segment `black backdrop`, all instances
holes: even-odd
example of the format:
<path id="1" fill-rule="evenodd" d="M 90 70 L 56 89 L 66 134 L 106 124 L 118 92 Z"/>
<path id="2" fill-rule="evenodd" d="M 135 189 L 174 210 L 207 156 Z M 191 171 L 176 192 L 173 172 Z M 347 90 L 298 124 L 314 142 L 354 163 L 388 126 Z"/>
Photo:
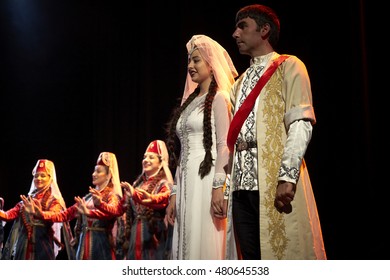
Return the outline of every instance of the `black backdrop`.
<path id="1" fill-rule="evenodd" d="M 154 139 L 165 139 L 164 126 L 182 94 L 186 72 L 186 43 L 193 34 L 206 34 L 220 42 L 228 50 L 240 74 L 248 65 L 249 57 L 240 55 L 231 34 L 234 30 L 234 15 L 239 8 L 254 1 L 182 1 L 136 2 L 132 1 L 75 0 L 42 1 L 18 0 L 1 0 L 0 5 L 0 67 L 1 121 L 0 196 L 5 197 L 5 208 L 10 209 L 19 199 L 19 194 L 27 194 L 31 183 L 31 171 L 38 158 L 47 158 L 54 161 L 60 188 L 67 204 L 72 205 L 74 196 L 87 194 L 97 156 L 102 151 L 111 151 L 117 155 L 121 179 L 132 182 L 141 171 L 141 159 L 147 144 Z M 369 32 L 371 26 L 380 27 L 378 12 L 370 13 L 378 8 L 363 1 L 261 1 L 275 9 L 281 20 L 281 39 L 277 52 L 297 55 L 305 62 L 311 78 L 314 104 L 317 120 L 312 140 L 307 151 L 306 159 L 317 201 L 328 259 L 389 259 L 383 251 L 386 241 L 383 229 L 385 205 L 389 186 L 381 188 L 385 178 L 385 163 L 376 163 L 383 148 L 372 124 L 385 121 L 381 114 L 384 104 L 381 92 L 373 88 L 380 80 L 375 80 L 371 52 L 380 39 Z"/>

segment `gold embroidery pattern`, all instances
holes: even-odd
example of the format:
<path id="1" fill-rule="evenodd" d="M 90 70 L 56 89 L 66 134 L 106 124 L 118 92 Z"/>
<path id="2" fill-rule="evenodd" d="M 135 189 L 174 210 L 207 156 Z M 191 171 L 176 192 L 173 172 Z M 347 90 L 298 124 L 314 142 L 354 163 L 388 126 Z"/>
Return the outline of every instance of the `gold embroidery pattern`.
<path id="1" fill-rule="evenodd" d="M 279 164 L 281 161 L 281 157 L 283 150 L 282 137 L 284 127 L 279 123 L 283 123 L 283 119 L 285 110 L 281 91 L 282 83 L 282 75 L 281 70 L 279 67 L 266 85 L 266 96 L 264 102 L 265 145 L 262 152 L 263 156 L 262 160 L 267 171 L 266 184 L 267 188 L 264 195 L 266 214 L 268 218 L 268 228 L 269 240 L 272 252 L 277 259 L 282 259 L 285 255 L 288 242 L 290 241 L 286 234 L 286 230 L 283 215 L 276 211 L 274 204 L 275 189 L 279 172 Z"/>

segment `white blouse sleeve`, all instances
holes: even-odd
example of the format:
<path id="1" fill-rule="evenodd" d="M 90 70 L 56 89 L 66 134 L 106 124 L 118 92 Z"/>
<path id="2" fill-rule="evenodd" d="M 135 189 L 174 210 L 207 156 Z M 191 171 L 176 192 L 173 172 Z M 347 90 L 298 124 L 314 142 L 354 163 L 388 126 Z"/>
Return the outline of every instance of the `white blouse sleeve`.
<path id="1" fill-rule="evenodd" d="M 215 172 L 213 182 L 213 188 L 223 187 L 226 179 L 226 174 L 228 166 L 229 156 L 229 151 L 226 140 L 232 116 L 231 115 L 231 106 L 227 96 L 220 92 L 218 92 L 215 96 L 213 103 L 214 123 L 216 136 L 216 140 L 217 156 L 214 162 L 215 166 Z"/>

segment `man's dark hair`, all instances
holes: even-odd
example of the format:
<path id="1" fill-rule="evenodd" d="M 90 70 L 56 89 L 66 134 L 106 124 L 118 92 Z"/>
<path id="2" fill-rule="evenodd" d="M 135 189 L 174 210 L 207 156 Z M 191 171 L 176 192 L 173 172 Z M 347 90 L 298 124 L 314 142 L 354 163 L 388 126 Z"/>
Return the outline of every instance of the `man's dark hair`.
<path id="1" fill-rule="evenodd" d="M 276 13 L 270 8 L 266 6 L 258 4 L 254 4 L 252 5 L 246 6 L 242 8 L 237 12 L 236 17 L 236 23 L 241 20 L 248 17 L 254 20 L 258 26 L 258 30 L 266 24 L 268 23 L 271 26 L 268 40 L 272 47 L 275 48 L 279 40 L 280 26 L 280 22 L 278 17 Z"/>

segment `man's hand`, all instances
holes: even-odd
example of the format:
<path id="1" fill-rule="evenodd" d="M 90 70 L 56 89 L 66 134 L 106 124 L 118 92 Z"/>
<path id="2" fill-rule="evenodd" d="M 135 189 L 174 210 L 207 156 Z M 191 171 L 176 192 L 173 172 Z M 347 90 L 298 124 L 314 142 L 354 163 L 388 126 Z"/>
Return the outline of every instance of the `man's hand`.
<path id="1" fill-rule="evenodd" d="M 275 196 L 274 205 L 278 211 L 279 212 L 288 214 L 292 212 L 292 207 L 291 203 L 293 200 L 295 195 L 296 189 L 296 184 L 295 184 L 288 182 L 282 181 L 280 182 L 279 182 L 277 187 Z"/>

